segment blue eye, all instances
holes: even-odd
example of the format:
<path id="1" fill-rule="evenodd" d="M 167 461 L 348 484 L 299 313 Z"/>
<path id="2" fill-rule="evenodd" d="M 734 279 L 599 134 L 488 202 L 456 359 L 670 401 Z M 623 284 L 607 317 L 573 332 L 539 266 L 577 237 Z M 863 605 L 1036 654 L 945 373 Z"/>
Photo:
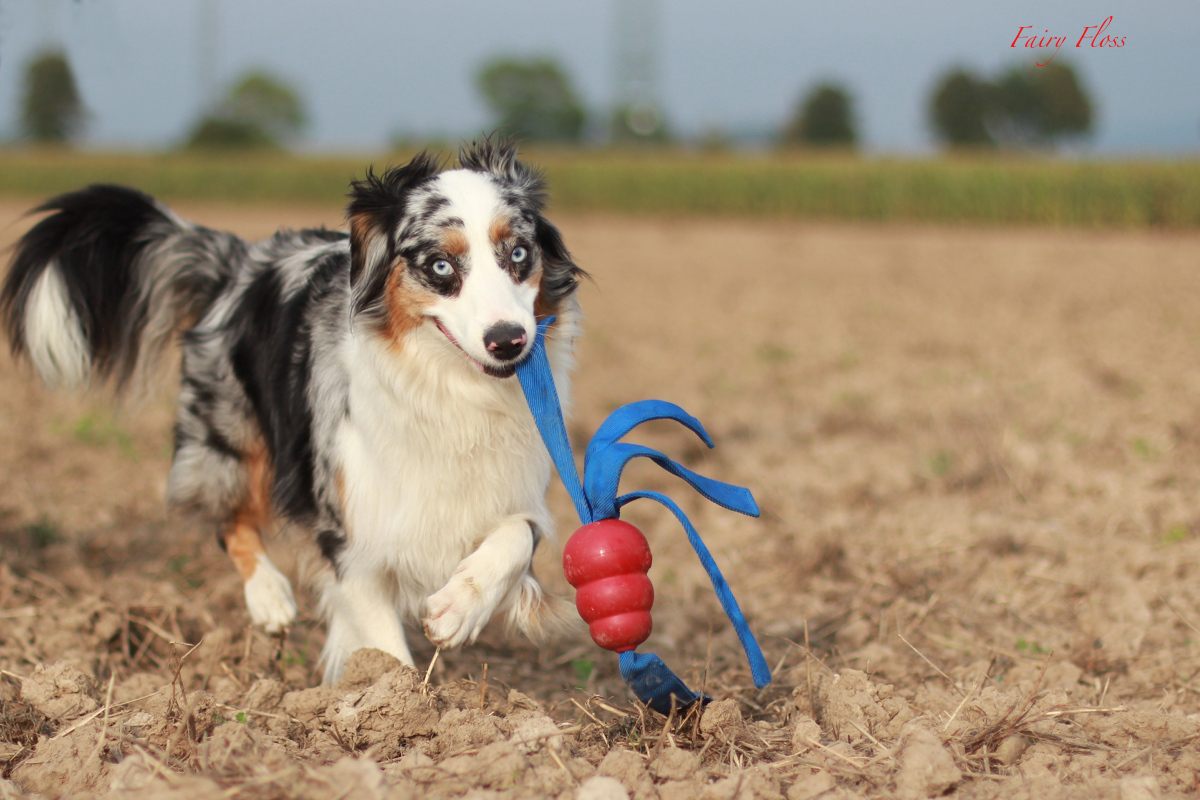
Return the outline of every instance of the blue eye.
<path id="1" fill-rule="evenodd" d="M 517 246 L 512 250 L 511 259 L 515 263 L 522 263 L 528 258 L 528 252 L 526 248 L 522 246 Z"/>
<path id="2" fill-rule="evenodd" d="M 446 277 L 452 274 L 454 271 L 452 264 L 446 259 L 439 259 L 434 261 L 431 267 L 433 273 L 440 277 Z"/>

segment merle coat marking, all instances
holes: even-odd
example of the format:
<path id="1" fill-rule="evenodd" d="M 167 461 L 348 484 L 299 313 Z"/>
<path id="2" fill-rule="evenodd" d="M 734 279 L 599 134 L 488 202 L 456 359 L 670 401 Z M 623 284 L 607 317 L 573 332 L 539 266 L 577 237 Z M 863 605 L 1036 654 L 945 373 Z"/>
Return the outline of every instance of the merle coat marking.
<path id="1" fill-rule="evenodd" d="M 288 626 L 297 613 L 289 581 L 267 558 L 260 535 L 276 518 L 310 535 L 324 558 L 313 579 L 330 629 L 323 659 L 326 681 L 336 680 L 352 650 L 376 646 L 412 664 L 401 623 L 420 620 L 430 640 L 450 647 L 472 641 L 496 611 L 525 632 L 536 633 L 550 609 L 530 566 L 540 535 L 553 529 L 544 501 L 551 465 L 512 372 L 530 348 L 537 317 L 558 314 L 548 345 L 560 393 L 567 395 L 567 373 L 580 317 L 574 293 L 580 276 L 556 228 L 543 217 L 543 180 L 516 158 L 515 147 L 482 142 L 461 152 L 460 168 L 442 172 L 429 154 L 352 184 L 348 232 L 284 230 L 256 244 L 189 223 L 141 192 L 116 186 L 94 186 L 50 200 L 36 211 L 49 213 L 20 240 L 0 297 L 0 310 L 15 354 L 26 358 L 49 385 L 109 380 L 120 390 L 141 387 L 172 340 L 181 341 L 182 373 L 168 499 L 211 518 L 244 581 L 251 619 L 273 631 Z"/>

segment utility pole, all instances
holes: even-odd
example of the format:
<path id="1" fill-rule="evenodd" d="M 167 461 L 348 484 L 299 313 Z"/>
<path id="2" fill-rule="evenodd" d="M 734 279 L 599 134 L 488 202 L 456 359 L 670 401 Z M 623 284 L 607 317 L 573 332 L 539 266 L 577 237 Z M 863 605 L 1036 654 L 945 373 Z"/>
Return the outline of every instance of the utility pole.
<path id="1" fill-rule="evenodd" d="M 60 4 L 57 0 L 39 0 L 36 4 L 38 11 L 37 21 L 38 29 L 38 51 L 47 51 L 60 49 L 62 44 L 59 32 Z"/>
<path id="2" fill-rule="evenodd" d="M 661 73 L 662 25 L 660 0 L 614 0 L 614 62 L 615 87 L 614 138 L 621 140 L 648 140 L 662 137 L 664 130 L 660 90 Z"/>
<path id="3" fill-rule="evenodd" d="M 219 76 L 220 12 L 219 0 L 198 0 L 197 51 L 198 88 L 200 92 L 202 113 L 209 113 L 215 109 L 219 102 Z"/>

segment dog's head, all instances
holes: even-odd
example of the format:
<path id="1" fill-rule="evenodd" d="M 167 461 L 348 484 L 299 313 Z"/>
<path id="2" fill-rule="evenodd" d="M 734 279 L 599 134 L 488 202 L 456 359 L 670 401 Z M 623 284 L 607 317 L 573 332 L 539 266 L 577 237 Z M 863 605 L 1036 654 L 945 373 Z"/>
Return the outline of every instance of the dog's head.
<path id="1" fill-rule="evenodd" d="M 399 345 L 414 328 L 432 324 L 482 372 L 497 378 L 509 377 L 531 348 L 538 318 L 555 314 L 575 290 L 582 271 L 573 262 L 557 229 L 543 217 L 544 184 L 540 173 L 518 160 L 515 145 L 484 140 L 460 151 L 459 168 L 441 172 L 434 156 L 424 152 L 406 164 L 353 183 L 348 213 L 351 232 L 351 299 L 353 315 Z"/>

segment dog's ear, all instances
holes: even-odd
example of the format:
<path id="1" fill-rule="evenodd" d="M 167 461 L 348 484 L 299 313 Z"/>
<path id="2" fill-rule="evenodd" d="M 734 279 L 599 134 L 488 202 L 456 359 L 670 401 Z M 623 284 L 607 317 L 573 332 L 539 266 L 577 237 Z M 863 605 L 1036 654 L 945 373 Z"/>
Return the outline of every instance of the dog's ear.
<path id="1" fill-rule="evenodd" d="M 546 316 L 557 313 L 562 301 L 575 291 L 581 278 L 590 277 L 587 273 L 575 264 L 564 242 L 560 230 L 539 214 L 535 223 L 535 239 L 542 258 L 542 274 L 537 301 L 537 309 L 539 316 Z"/>
<path id="2" fill-rule="evenodd" d="M 379 176 L 369 167 L 365 178 L 351 182 L 350 200 L 347 210 L 351 239 L 351 263 L 350 276 L 353 313 L 361 313 L 379 302 L 390 271 L 389 267 L 395 259 L 396 230 L 405 211 L 408 193 L 438 173 L 438 158 L 424 150 L 403 166 L 388 168 Z"/>
<path id="3" fill-rule="evenodd" d="M 476 140 L 460 149 L 458 158 L 461 168 L 488 173 L 520 190 L 540 211 L 544 204 L 544 179 L 539 171 L 518 159 L 518 147 L 514 141 L 499 137 L 487 136 Z"/>

